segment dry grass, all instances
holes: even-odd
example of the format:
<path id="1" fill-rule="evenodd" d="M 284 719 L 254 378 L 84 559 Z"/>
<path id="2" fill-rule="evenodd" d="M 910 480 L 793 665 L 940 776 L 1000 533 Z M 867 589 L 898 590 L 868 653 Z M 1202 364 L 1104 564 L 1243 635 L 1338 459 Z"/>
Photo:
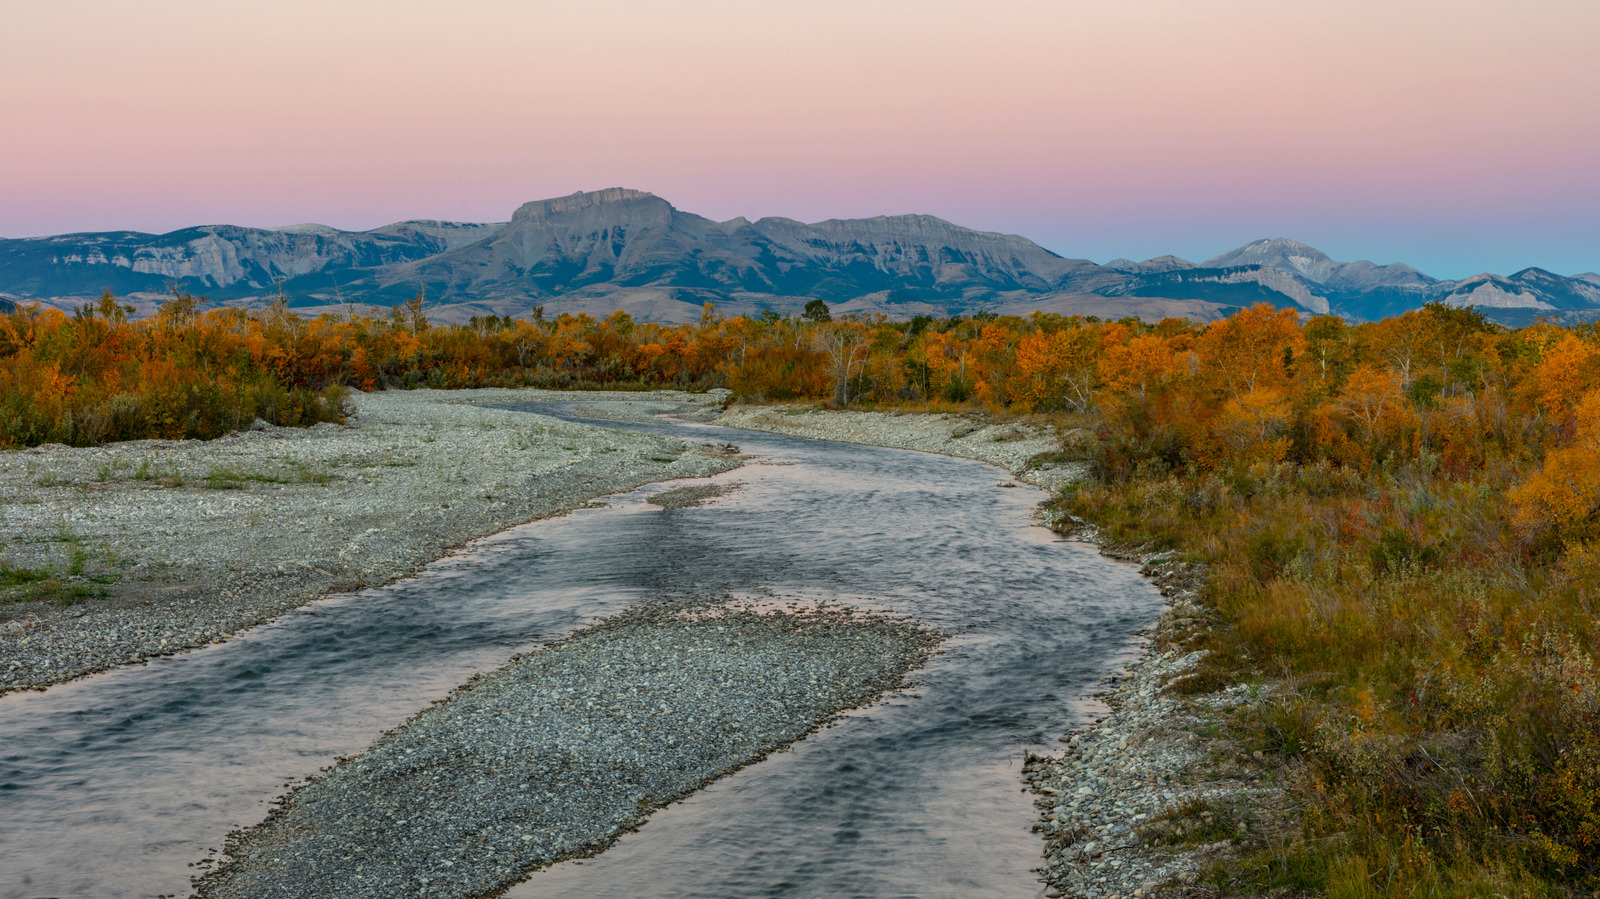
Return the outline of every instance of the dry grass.
<path id="1" fill-rule="evenodd" d="M 1065 501 L 1075 515 L 1097 522 L 1112 539 L 1179 549 L 1212 565 L 1206 596 L 1223 626 L 1196 631 L 1197 644 L 1213 652 L 1207 687 L 1232 678 L 1275 677 L 1292 686 L 1245 724 L 1245 738 L 1293 765 L 1292 790 L 1305 811 L 1305 833 L 1242 868 L 1219 873 L 1230 892 L 1309 889 L 1332 896 L 1589 896 L 1600 887 L 1600 675 L 1589 652 L 1597 640 L 1596 583 L 1550 565 L 1551 558 L 1513 529 L 1504 495 L 1516 469 L 1487 470 L 1474 480 L 1453 480 L 1414 466 L 1364 474 L 1328 465 L 1259 464 L 1217 473 L 1178 475 L 1149 471 L 1086 485 Z"/>

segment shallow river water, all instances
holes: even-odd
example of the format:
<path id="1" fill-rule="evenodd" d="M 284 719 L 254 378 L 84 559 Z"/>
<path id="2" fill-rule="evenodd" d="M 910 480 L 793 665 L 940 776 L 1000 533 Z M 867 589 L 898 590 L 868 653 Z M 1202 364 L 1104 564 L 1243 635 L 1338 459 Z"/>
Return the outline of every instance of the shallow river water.
<path id="1" fill-rule="evenodd" d="M 221 645 L 33 693 L 0 697 L 0 899 L 187 895 L 190 878 L 232 827 L 256 823 L 286 785 L 359 750 L 475 673 L 649 594 L 720 592 L 781 602 L 837 600 L 914 616 L 953 637 L 917 679 L 917 694 L 880 703 L 663 811 L 601 856 L 540 871 L 510 893 L 517 897 L 960 897 L 1041 896 L 1031 802 L 1018 780 L 1023 749 L 1045 750 L 1084 713 L 1077 699 L 1128 650 L 1130 637 L 1159 611 L 1161 599 L 1136 571 L 1032 524 L 1031 511 L 1044 494 L 987 465 L 939 456 L 681 424 L 629 425 L 705 441 L 734 442 L 757 459 L 715 480 L 744 486 L 704 507 L 665 511 L 644 503 L 659 485 L 608 499 L 608 506 L 512 529 L 403 583 L 321 602 Z"/>

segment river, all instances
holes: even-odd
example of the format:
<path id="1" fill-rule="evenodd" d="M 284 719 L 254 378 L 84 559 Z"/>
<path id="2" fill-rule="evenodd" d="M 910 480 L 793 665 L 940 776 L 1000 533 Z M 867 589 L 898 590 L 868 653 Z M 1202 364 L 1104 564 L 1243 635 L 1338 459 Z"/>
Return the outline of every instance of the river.
<path id="1" fill-rule="evenodd" d="M 1161 597 L 1128 565 L 1112 562 L 1033 523 L 1032 510 L 1044 494 L 985 464 L 928 454 L 666 422 L 624 425 L 701 440 L 736 443 L 755 460 L 714 480 L 743 486 L 706 506 L 665 511 L 645 503 L 658 485 L 606 499 L 607 505 L 511 529 L 392 586 L 321 601 L 226 643 L 32 693 L 0 696 L 0 898 L 182 896 L 229 829 L 258 822 L 284 787 L 364 747 L 471 676 L 647 595 L 720 592 L 782 604 L 834 600 L 910 615 L 952 636 L 941 655 L 916 676 L 918 692 L 875 705 L 664 810 L 600 857 L 539 871 L 510 896 L 806 897 L 1032 897 L 1042 895 L 1031 802 L 1017 780 L 1024 749 L 1043 751 L 1087 713 L 1076 700 L 1128 652 L 1131 637 L 1160 611 Z M 565 406 L 539 406 L 536 411 L 572 414 Z"/>

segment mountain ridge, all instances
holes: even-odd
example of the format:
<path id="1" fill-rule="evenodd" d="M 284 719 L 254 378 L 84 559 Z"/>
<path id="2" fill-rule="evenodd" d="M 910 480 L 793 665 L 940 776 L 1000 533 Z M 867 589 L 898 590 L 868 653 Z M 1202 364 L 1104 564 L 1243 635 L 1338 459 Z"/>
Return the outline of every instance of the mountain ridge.
<path id="1" fill-rule="evenodd" d="M 397 303 L 422 293 L 442 318 L 488 313 L 525 314 L 534 306 L 599 314 L 620 308 L 645 319 L 688 320 L 709 300 L 729 314 L 790 313 L 819 298 L 843 312 L 945 315 L 984 311 L 1024 314 L 1037 310 L 1116 317 L 1178 314 L 1203 321 L 1255 302 L 1359 320 L 1383 317 L 1433 301 L 1478 308 L 1497 319 L 1519 324 L 1541 315 L 1579 319 L 1600 317 L 1600 274 L 1566 277 L 1531 266 L 1506 277 L 1487 273 L 1453 281 L 1435 279 L 1404 263 L 1342 262 L 1286 236 L 1256 240 L 1198 263 L 1171 256 L 1099 264 L 1058 254 L 1022 236 L 972 229 L 923 213 L 805 222 L 778 216 L 717 221 L 684 211 L 648 191 L 615 187 L 522 203 L 505 222 L 477 223 L 416 219 L 350 232 L 314 223 L 267 228 L 206 224 L 160 234 L 118 230 L 0 240 L 0 292 L 11 302 L 45 301 L 62 307 L 108 290 L 152 307 L 171 286 L 226 303 L 254 303 L 280 294 L 307 312 Z"/>

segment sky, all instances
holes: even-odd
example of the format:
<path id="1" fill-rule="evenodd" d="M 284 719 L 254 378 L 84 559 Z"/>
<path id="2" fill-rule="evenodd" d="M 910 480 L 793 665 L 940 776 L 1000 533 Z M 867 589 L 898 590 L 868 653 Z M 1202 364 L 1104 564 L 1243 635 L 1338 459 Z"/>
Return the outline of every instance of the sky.
<path id="1" fill-rule="evenodd" d="M 1198 261 L 1259 237 L 1292 236 L 1341 259 L 1408 262 L 1439 278 L 1538 266 L 1564 274 L 1600 270 L 1600 10 L 1595 0 L 850 0 L 228 0 L 0 0 L 0 238 L 120 228 L 159 232 L 197 224 L 285 225 L 311 221 L 358 230 L 412 217 L 503 222 L 520 202 L 617 185 L 652 191 L 683 209 L 717 219 L 779 215 L 804 220 L 924 212 L 975 228 L 1022 234 L 1063 255 L 1103 261 L 1171 253 Z"/>

